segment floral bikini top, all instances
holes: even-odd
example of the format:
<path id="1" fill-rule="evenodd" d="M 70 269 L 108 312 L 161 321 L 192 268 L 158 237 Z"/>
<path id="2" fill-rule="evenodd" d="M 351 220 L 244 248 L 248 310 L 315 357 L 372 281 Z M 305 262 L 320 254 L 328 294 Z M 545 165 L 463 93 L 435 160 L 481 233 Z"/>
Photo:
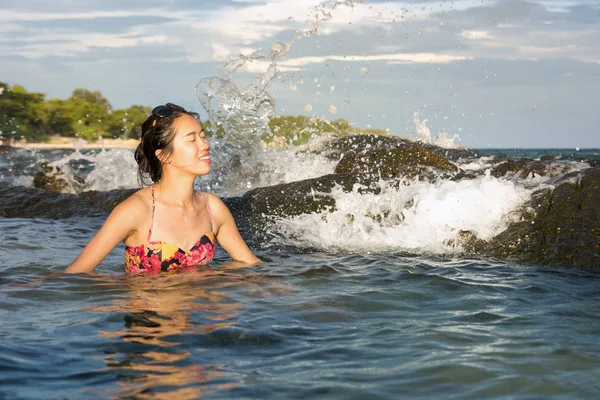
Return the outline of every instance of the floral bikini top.
<path id="1" fill-rule="evenodd" d="M 216 240 L 212 231 L 203 235 L 187 252 L 175 245 L 167 242 L 151 242 L 151 238 L 154 219 L 155 206 L 154 187 L 151 187 L 152 197 L 152 219 L 146 243 L 135 247 L 126 246 L 125 255 L 125 266 L 126 272 L 132 273 L 136 273 L 152 271 L 169 271 L 181 267 L 200 265 L 208 265 L 212 260 L 216 250 Z M 210 224 L 212 229 L 212 221 L 210 217 L 210 211 L 207 203 L 207 210 Z"/>

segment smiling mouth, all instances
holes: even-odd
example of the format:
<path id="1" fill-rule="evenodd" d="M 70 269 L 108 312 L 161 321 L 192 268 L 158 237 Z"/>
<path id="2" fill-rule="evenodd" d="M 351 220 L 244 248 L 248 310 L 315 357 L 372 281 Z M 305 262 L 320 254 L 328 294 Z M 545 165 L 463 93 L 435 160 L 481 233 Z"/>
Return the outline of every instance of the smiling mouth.
<path id="1" fill-rule="evenodd" d="M 199 157 L 198 160 L 203 161 L 210 161 L 210 156 L 206 155 L 208 156 Z"/>

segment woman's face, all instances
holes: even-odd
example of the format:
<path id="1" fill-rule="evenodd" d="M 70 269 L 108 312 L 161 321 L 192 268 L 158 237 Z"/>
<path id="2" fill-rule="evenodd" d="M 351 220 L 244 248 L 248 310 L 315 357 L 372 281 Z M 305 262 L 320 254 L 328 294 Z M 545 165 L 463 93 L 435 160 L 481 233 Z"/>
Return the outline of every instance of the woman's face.
<path id="1" fill-rule="evenodd" d="M 205 136 L 205 133 L 200 123 L 194 118 L 184 113 L 172 123 L 176 133 L 173 142 L 173 149 L 168 158 L 169 162 L 164 167 L 174 167 L 188 171 L 198 176 L 205 175 L 210 172 L 210 163 L 209 144 Z"/>

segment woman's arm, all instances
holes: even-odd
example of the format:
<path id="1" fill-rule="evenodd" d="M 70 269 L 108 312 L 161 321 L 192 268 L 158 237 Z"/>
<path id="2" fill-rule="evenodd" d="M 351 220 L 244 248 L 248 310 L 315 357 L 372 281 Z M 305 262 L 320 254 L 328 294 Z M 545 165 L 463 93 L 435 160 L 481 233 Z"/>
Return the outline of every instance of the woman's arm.
<path id="1" fill-rule="evenodd" d="M 120 242 L 124 240 L 135 231 L 137 224 L 144 216 L 146 207 L 141 197 L 137 195 L 134 195 L 129 198 L 117 206 L 111 213 L 101 228 L 81 252 L 78 256 L 65 271 L 67 273 L 73 273 L 92 272 L 113 249 Z"/>
<path id="2" fill-rule="evenodd" d="M 253 254 L 239 233 L 233 217 L 226 205 L 217 197 L 213 195 L 209 195 L 209 206 L 212 217 L 217 233 L 217 239 L 219 243 L 231 257 L 235 261 L 243 264 L 238 266 L 244 266 L 255 265 L 263 262 Z"/>

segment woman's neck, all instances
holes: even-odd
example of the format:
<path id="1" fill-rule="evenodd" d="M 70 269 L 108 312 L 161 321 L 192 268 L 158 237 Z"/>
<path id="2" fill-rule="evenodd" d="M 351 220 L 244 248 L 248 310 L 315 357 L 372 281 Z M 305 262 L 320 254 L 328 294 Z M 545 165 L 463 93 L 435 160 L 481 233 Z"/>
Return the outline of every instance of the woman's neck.
<path id="1" fill-rule="evenodd" d="M 159 182 L 155 185 L 163 199 L 186 208 L 193 204 L 194 196 L 194 185 L 195 177 L 178 177 L 176 179 L 168 174 L 164 174 Z"/>

